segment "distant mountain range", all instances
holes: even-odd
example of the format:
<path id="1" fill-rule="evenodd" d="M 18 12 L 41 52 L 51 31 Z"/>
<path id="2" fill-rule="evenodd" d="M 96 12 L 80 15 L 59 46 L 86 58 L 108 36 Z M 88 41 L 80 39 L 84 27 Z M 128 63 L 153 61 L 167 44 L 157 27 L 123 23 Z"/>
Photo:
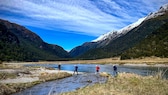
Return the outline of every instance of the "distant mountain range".
<path id="1" fill-rule="evenodd" d="M 0 19 L 0 61 L 34 61 L 47 60 L 51 61 L 56 60 L 62 60 L 71 58 L 90 59 L 106 58 L 108 57 L 121 56 L 121 59 L 126 59 L 142 57 L 150 56 L 167 57 L 168 57 L 168 4 L 162 6 L 158 11 L 138 20 L 138 21 L 119 30 L 110 32 L 107 33 L 90 42 L 87 42 L 80 46 L 76 47 L 69 52 L 65 51 L 61 46 L 49 44 L 45 42 L 37 35 L 24 27 L 14 23 L 9 22 L 5 20 Z"/>
<path id="2" fill-rule="evenodd" d="M 68 58 L 70 57 L 68 53 L 61 47 L 57 45 L 52 45 L 44 42 L 39 36 L 25 28 L 25 27 L 18 25 L 14 23 L 11 23 L 7 21 L 0 19 L 0 60 L 3 61 L 31 61 L 48 60 L 58 60 L 62 58 Z"/>
<path id="3" fill-rule="evenodd" d="M 130 25 L 125 27 L 122 29 L 118 31 L 109 32 L 109 33 L 102 35 L 96 39 L 91 42 L 87 42 L 80 46 L 76 47 L 70 51 L 70 55 L 73 57 L 76 57 L 84 59 L 93 59 L 109 57 L 118 56 L 122 56 L 123 59 L 128 58 L 140 57 L 147 56 L 152 56 L 167 57 L 168 54 L 163 53 L 155 54 L 157 53 L 153 51 L 153 53 L 149 52 L 143 53 L 142 46 L 148 50 L 152 51 L 153 50 L 152 47 L 148 48 L 147 46 L 150 45 L 152 40 L 157 40 L 155 39 L 159 36 L 161 36 L 163 37 L 159 39 L 161 40 L 167 37 L 168 35 L 165 35 L 164 31 L 167 31 L 168 26 L 166 27 L 168 20 L 168 4 L 164 5 L 157 11 L 157 12 L 149 14 L 149 15 L 145 17 L 140 19 L 136 22 Z M 164 47 L 164 51 L 167 51 L 167 47 L 168 39 L 156 44 L 159 46 L 162 45 L 162 48 L 157 48 L 158 53 L 160 50 L 161 52 Z M 138 48 L 140 49 L 141 47 L 141 56 L 140 54 L 136 54 L 133 50 L 136 46 L 137 50 L 138 51 L 139 51 Z M 159 35 L 153 35 L 157 37 L 151 37 L 151 36 L 159 30 L 162 30 Z M 142 42 L 146 42 L 145 44 Z M 148 37 L 150 37 L 152 38 L 148 38 Z M 132 54 L 130 53 L 133 52 Z"/>

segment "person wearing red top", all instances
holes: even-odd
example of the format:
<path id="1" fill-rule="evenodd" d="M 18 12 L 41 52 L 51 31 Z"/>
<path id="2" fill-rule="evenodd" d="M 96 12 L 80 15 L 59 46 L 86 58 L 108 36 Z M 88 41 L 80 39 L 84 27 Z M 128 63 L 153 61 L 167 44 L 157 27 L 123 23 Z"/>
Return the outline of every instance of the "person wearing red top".
<path id="1" fill-rule="evenodd" d="M 100 68 L 97 64 L 96 66 L 96 72 L 98 73 L 100 69 Z"/>

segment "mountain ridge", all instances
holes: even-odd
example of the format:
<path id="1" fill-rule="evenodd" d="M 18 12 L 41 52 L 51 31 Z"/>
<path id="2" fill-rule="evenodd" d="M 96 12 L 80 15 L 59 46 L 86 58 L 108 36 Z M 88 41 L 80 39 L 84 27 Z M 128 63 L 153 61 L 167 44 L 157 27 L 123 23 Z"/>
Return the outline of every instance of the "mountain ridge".
<path id="1" fill-rule="evenodd" d="M 12 23 L 8 21 L 0 19 L 0 28 L 1 26 L 0 33 L 1 37 L 0 38 L 0 49 L 1 47 L 0 56 L 0 60 L 5 61 L 31 61 L 48 60 L 57 60 L 61 58 L 68 58 L 70 57 L 68 53 L 61 47 L 57 45 L 55 45 L 49 44 L 45 42 L 37 35 L 24 27 L 14 23 Z"/>
<path id="2" fill-rule="evenodd" d="M 168 4 L 165 4 L 156 12 L 150 14 L 142 19 L 141 19 L 140 23 L 137 24 L 140 24 L 136 26 L 131 29 L 123 35 L 120 36 L 116 38 L 111 40 L 107 39 L 100 40 L 96 42 L 96 41 L 91 42 L 97 43 L 97 46 L 104 42 L 106 44 L 102 44 L 105 46 L 102 46 L 94 48 L 96 46 L 93 46 L 93 48 L 89 49 L 85 46 L 86 50 L 85 48 L 86 51 L 81 53 L 78 53 L 78 55 L 76 55 L 76 57 L 89 59 L 90 58 L 94 59 L 97 58 L 101 58 L 108 57 L 117 56 L 126 50 L 133 46 L 137 43 L 138 43 L 142 40 L 147 36 L 149 35 L 158 28 L 166 22 L 167 22 L 167 20 Z M 78 48 L 77 48 L 79 52 L 81 50 L 79 49 L 83 47 L 83 45 Z M 141 30 L 147 32 L 142 33 Z M 162 17 L 163 15 L 164 17 L 162 20 Z M 116 32 L 111 32 L 112 34 Z M 159 18 L 160 19 L 155 19 L 155 18 Z M 135 40 L 136 41 L 131 41 L 131 40 Z M 133 38 L 135 39 L 131 39 L 131 37 Z M 120 34 L 119 32 L 117 35 Z M 130 27 L 128 26 L 127 26 L 128 28 Z M 129 32 L 132 31 L 131 33 Z M 142 36 L 137 36 L 140 35 Z M 126 40 L 128 40 L 129 38 L 129 41 Z M 124 44 L 123 46 L 121 45 Z M 166 15 L 165 17 L 164 15 Z M 137 34 L 136 32 L 137 30 Z M 108 34 L 110 34 L 109 32 Z M 106 38 L 108 38 L 107 36 Z M 112 36 L 113 38 L 113 35 Z M 128 36 L 128 39 L 127 38 Z M 135 37 L 137 38 L 134 38 Z"/>
<path id="3" fill-rule="evenodd" d="M 115 37 L 114 38 L 117 36 L 119 37 L 125 34 L 129 31 L 141 24 L 146 18 L 147 17 L 144 17 L 137 20 L 137 21 L 121 29 L 117 31 L 109 32 L 100 36 L 96 39 L 91 42 L 96 42 L 101 41 Z M 117 35 L 112 35 L 115 34 Z"/>

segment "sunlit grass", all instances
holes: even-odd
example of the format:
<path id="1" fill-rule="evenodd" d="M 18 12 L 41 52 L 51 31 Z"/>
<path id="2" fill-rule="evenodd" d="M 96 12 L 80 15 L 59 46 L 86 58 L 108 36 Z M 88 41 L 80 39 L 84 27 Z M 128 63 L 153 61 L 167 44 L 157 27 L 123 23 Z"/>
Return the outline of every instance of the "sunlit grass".
<path id="1" fill-rule="evenodd" d="M 85 87 L 73 92 L 63 93 L 62 95 L 96 95 L 168 95 L 168 80 L 164 79 L 161 78 L 161 75 L 158 79 L 159 74 L 154 76 L 148 76 L 144 77 L 139 75 L 127 73 L 120 73 L 116 78 L 110 77 L 109 78 L 107 82 L 108 83 L 100 84 L 96 84 L 92 86 Z"/>
<path id="2" fill-rule="evenodd" d="M 62 72 L 58 73 L 54 73 L 48 74 L 50 73 L 45 73 L 40 75 L 39 78 L 41 81 L 48 81 L 52 80 L 65 78 L 71 76 L 71 74 L 65 72 Z"/>
<path id="3" fill-rule="evenodd" d="M 0 74 L 0 80 L 3 79 L 12 78 L 16 78 L 18 76 L 14 73 L 7 73 L 3 72 L 1 73 Z"/>

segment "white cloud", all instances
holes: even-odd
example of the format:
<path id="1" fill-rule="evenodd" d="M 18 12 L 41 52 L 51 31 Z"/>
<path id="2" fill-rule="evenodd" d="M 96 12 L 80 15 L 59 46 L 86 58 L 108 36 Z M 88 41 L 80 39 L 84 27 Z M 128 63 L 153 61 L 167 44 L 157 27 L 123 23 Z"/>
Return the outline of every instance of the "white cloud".
<path id="1" fill-rule="evenodd" d="M 73 31 L 77 33 L 82 33 L 82 34 L 98 36 L 99 35 L 113 30 L 117 30 L 135 21 L 144 16 L 145 16 L 144 13 L 148 15 L 148 12 L 156 10 L 158 6 L 160 6 L 168 1 L 162 0 L 158 1 L 154 0 L 140 0 L 128 2 L 124 0 L 115 1 L 107 0 L 92 1 L 90 0 L 0 0 L 0 8 L 1 10 L 24 16 L 28 18 L 18 18 L 14 16 L 8 16 L 0 15 L 0 17 L 3 17 L 8 19 L 11 20 L 18 22 L 23 25 L 37 27 L 48 29 L 53 29 L 51 30 L 60 29 L 69 31 Z"/>

